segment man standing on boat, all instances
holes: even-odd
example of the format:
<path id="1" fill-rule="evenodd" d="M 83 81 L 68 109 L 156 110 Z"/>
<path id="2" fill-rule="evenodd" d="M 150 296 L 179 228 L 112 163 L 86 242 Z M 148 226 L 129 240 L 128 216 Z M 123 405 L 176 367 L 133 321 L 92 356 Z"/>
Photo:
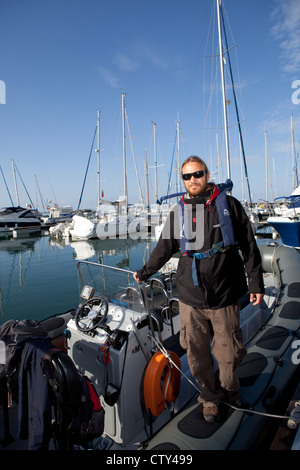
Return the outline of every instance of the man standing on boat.
<path id="1" fill-rule="evenodd" d="M 219 405 L 223 400 L 239 407 L 242 403 L 239 391 L 239 381 L 235 374 L 236 368 L 246 353 L 242 340 L 239 317 L 240 313 L 240 299 L 249 291 L 252 304 L 257 305 L 263 301 L 264 289 L 260 254 L 252 230 L 250 222 L 240 202 L 233 197 L 228 195 L 213 183 L 209 183 L 210 174 L 204 161 L 196 156 L 191 156 L 184 161 L 181 168 L 181 175 L 187 192 L 170 213 L 159 240 L 148 261 L 143 268 L 135 273 L 134 277 L 137 282 L 144 281 L 154 274 L 177 252 L 181 251 L 176 277 L 181 322 L 180 341 L 182 347 L 186 349 L 190 369 L 201 391 L 198 401 L 203 404 L 203 416 L 206 421 L 214 422 L 219 420 Z M 219 374 L 215 375 L 211 351 L 218 364 Z"/>

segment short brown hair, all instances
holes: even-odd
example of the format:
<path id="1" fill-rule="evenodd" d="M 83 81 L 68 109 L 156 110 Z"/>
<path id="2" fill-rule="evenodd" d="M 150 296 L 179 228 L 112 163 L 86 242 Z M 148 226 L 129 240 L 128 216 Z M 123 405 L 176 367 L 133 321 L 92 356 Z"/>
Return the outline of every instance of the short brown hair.
<path id="1" fill-rule="evenodd" d="M 204 160 L 197 156 L 193 155 L 185 159 L 181 166 L 181 176 L 182 174 L 182 170 L 185 165 L 190 162 L 196 162 L 202 165 L 203 166 L 205 171 L 208 172 L 208 168 Z"/>

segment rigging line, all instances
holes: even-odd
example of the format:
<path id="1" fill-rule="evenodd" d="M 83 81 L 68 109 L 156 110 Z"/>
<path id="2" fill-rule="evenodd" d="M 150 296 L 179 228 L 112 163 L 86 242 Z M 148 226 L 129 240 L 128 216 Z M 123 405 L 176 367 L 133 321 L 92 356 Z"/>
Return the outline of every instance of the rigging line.
<path id="1" fill-rule="evenodd" d="M 129 124 L 127 110 L 125 106 L 125 111 L 127 124 L 129 135 L 132 151 L 135 168 L 136 174 L 139 190 L 141 201 L 141 202 L 144 207 L 144 201 L 141 188 L 138 171 L 136 161 L 131 134 Z"/>
<path id="2" fill-rule="evenodd" d="M 55 195 L 51 180 L 50 181 L 50 176 L 49 178 L 49 182 L 52 192 L 54 203 L 57 203 L 56 195 Z M 51 203 L 53 201 L 48 200 L 47 202 Z"/>
<path id="3" fill-rule="evenodd" d="M 237 104 L 237 100 L 236 96 L 232 70 L 230 56 L 229 51 L 227 55 L 228 58 L 228 62 L 230 74 L 232 89 L 234 100 L 237 117 L 239 133 L 240 137 L 240 141 L 242 153 L 244 166 L 245 175 L 248 189 L 249 200 L 250 204 L 252 204 L 252 200 L 248 175 L 247 165 L 246 160 L 243 140 L 242 135 L 242 131 L 241 129 L 239 113 Z M 221 17 L 223 28 L 226 47 L 227 51 L 228 49 L 227 35 L 226 33 L 223 12 L 222 7 L 221 9 Z"/>
<path id="4" fill-rule="evenodd" d="M 173 165 L 175 150 L 176 143 L 177 137 L 177 127 L 175 133 L 175 138 L 174 143 L 172 157 L 170 171 L 169 180 L 168 182 L 167 195 L 169 195 L 169 193 L 171 186 L 172 169 Z"/>
<path id="5" fill-rule="evenodd" d="M 0 168 L 4 182 L 5 185 L 9 196 L 9 198 L 11 202 L 12 206 L 14 206 L 13 201 L 10 194 L 6 181 L 1 165 Z"/>
<path id="6" fill-rule="evenodd" d="M 213 94 L 213 90 L 215 89 L 215 85 L 214 85 L 218 71 L 214 72 L 214 62 L 210 69 L 210 76 L 207 77 L 207 82 L 210 81 L 209 87 L 211 91 L 206 104 L 206 91 L 208 87 L 206 84 L 206 76 L 209 75 L 206 71 L 205 63 L 206 65 L 206 60 L 204 60 L 203 76 L 204 86 L 203 112 L 203 114 L 205 117 L 205 122 L 209 123 L 208 122 L 208 118 L 212 119 L 211 114 L 212 107 L 211 106 Z M 209 39 L 211 35 L 211 49 L 214 50 L 215 48 L 215 33 L 216 21 L 214 21 L 216 15 L 216 11 L 215 2 L 213 2 L 209 27 L 208 29 L 206 42 L 204 50 L 204 56 L 206 59 L 207 55 Z M 215 74 L 215 79 L 212 78 Z"/>
<path id="7" fill-rule="evenodd" d="M 155 343 L 157 347 L 165 356 L 168 360 L 184 377 L 196 390 L 198 393 L 202 393 L 201 392 L 197 385 L 192 382 L 177 365 L 172 359 L 168 352 L 164 347 L 162 344 L 160 344 L 158 340 L 153 336 L 152 337 L 152 338 Z"/>
<path id="8" fill-rule="evenodd" d="M 210 94 L 207 105 L 207 109 L 205 113 L 204 114 L 205 118 L 204 119 L 205 122 L 208 122 L 209 118 L 209 114 L 210 116 L 210 122 L 211 120 L 212 102 L 214 90 L 217 89 L 217 85 L 216 87 L 218 74 L 217 68 L 215 72 L 215 76 L 214 81 L 211 76 L 211 81 Z M 210 125 L 209 128 L 211 127 Z M 205 127 L 204 128 L 205 130 Z"/>
<path id="9" fill-rule="evenodd" d="M 225 15 L 226 23 L 228 25 L 228 29 L 230 33 L 231 38 L 233 43 L 236 44 L 236 42 L 233 33 L 228 16 L 226 10 L 225 4 L 223 2 L 222 7 L 223 15 Z M 236 46 L 233 46 L 235 50 L 235 55 L 236 71 L 238 78 L 238 82 L 241 88 L 241 81 L 239 67 L 237 50 Z M 245 116 L 244 105 L 242 101 L 242 95 L 240 95 L 240 104 L 239 108 L 242 109 L 243 116 L 244 114 Z"/>
<path id="10" fill-rule="evenodd" d="M 39 193 L 43 208 L 43 209 L 45 212 L 45 208 L 44 199 L 41 193 L 41 191 L 38 183 L 37 181 L 37 186 Z"/>
<path id="11" fill-rule="evenodd" d="M 148 153 L 149 155 L 152 148 L 154 133 L 154 128 L 152 125 L 152 130 L 150 138 L 150 142 L 147 147 L 148 151 Z"/>
<path id="12" fill-rule="evenodd" d="M 291 419 L 291 416 L 271 414 L 266 412 L 262 412 L 248 408 L 243 408 L 235 406 L 225 401 L 221 403 L 223 403 L 229 407 L 237 411 L 244 412 L 242 413 L 264 416 L 270 418 L 287 419 L 287 420 Z M 168 352 L 164 347 L 155 337 L 152 337 L 155 343 L 158 348 L 165 356 L 171 364 L 173 366 L 180 372 L 197 391 L 197 392 L 201 393 L 200 389 L 191 381 L 175 363 L 172 359 Z"/>
<path id="13" fill-rule="evenodd" d="M 86 170 L 83 184 L 82 188 L 78 205 L 77 209 L 78 211 L 81 203 L 81 202 L 85 185 L 88 171 L 89 166 L 91 157 L 92 151 L 94 144 L 95 139 L 97 130 L 97 125 L 96 125 L 95 129 L 92 143 L 89 156 L 88 162 Z"/>
<path id="14" fill-rule="evenodd" d="M 24 188 L 29 199 L 33 208 L 34 208 L 34 205 L 32 201 L 25 185 L 18 169 L 18 168 L 16 164 L 14 164 L 19 176 Z"/>
<path id="15" fill-rule="evenodd" d="M 119 125 L 120 118 L 119 113 L 119 109 L 121 100 L 119 100 L 114 113 L 113 116 L 110 126 L 106 135 L 106 137 L 103 145 L 103 149 L 105 152 L 108 142 L 113 126 L 118 129 Z M 117 126 L 114 126 L 116 121 L 117 121 L 117 117 L 119 117 L 118 122 L 116 125 Z M 118 139 L 119 138 L 116 138 L 116 142 Z"/>

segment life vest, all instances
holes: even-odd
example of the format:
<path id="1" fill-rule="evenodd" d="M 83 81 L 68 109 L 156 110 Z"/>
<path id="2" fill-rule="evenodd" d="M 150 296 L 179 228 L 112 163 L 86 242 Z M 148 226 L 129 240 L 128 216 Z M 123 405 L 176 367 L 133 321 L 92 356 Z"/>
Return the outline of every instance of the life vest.
<path id="1" fill-rule="evenodd" d="M 224 185 L 216 186 L 216 187 L 210 200 L 206 202 L 205 206 L 209 209 L 212 202 L 215 201 L 219 219 L 222 236 L 222 241 L 214 245 L 208 250 L 204 252 L 198 251 L 196 236 L 196 244 L 192 243 L 188 231 L 192 226 L 192 210 L 188 210 L 183 195 L 179 203 L 179 213 L 180 235 L 180 251 L 183 256 L 189 256 L 193 257 L 192 270 L 194 284 L 198 285 L 196 270 L 196 259 L 200 260 L 204 258 L 209 258 L 217 253 L 224 252 L 227 246 L 235 245 L 236 241 L 234 236 L 232 220 L 226 195 L 223 191 L 226 189 Z M 188 209 L 193 209 L 190 205 Z M 203 239 L 201 244 L 203 247 Z M 189 249 L 192 245 L 193 249 Z M 195 237 L 195 234 L 191 235 Z"/>

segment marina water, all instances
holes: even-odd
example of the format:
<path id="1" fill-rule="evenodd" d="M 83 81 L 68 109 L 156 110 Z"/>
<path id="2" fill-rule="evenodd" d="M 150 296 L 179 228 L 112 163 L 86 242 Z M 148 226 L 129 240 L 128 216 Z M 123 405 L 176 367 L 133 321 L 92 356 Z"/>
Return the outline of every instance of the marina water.
<path id="1" fill-rule="evenodd" d="M 78 306 L 81 287 L 77 270 L 77 264 L 79 260 L 87 260 L 134 271 L 140 268 L 148 259 L 151 252 L 157 243 L 150 235 L 136 240 L 130 239 L 114 239 L 78 241 L 70 242 L 63 240 L 52 239 L 47 235 L 39 235 L 26 238 L 14 238 L 10 237 L 0 239 L 0 325 L 10 319 L 21 320 L 27 318 L 38 320 L 44 319 L 54 314 L 62 313 Z"/>

